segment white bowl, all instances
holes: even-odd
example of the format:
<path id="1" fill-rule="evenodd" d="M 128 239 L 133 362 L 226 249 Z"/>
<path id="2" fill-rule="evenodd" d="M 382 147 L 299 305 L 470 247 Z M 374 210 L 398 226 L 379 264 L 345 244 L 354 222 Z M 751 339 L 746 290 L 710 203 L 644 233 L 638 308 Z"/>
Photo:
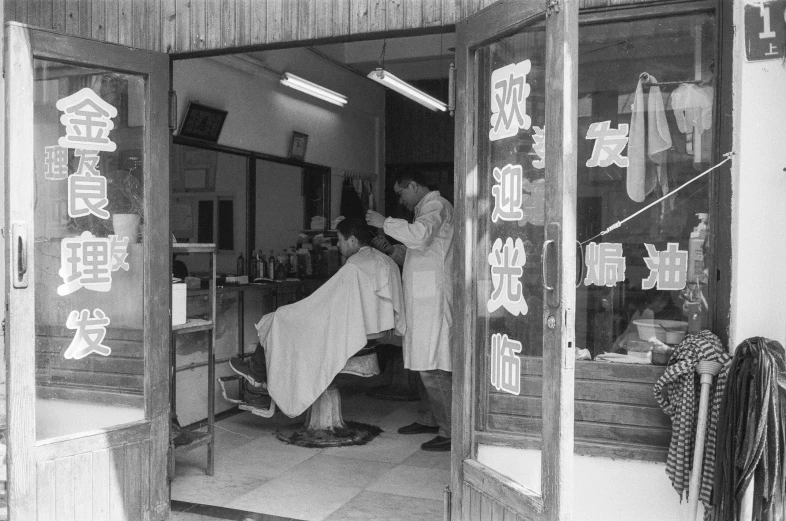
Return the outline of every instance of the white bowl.
<path id="1" fill-rule="evenodd" d="M 648 320 L 640 319 L 632 321 L 638 328 L 639 337 L 643 340 L 649 340 L 653 337 L 664 343 L 671 344 L 681 342 L 685 335 L 688 326 L 688 322 L 660 319 L 652 319 Z"/>

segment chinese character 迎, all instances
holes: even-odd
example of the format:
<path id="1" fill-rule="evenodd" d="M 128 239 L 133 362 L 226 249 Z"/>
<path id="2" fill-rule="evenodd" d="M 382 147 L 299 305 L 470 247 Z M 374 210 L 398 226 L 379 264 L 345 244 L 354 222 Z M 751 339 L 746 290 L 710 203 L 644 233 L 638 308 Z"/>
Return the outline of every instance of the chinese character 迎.
<path id="1" fill-rule="evenodd" d="M 584 280 L 584 285 L 612 286 L 624 280 L 626 268 L 626 260 L 622 253 L 622 243 L 603 243 L 597 244 L 592 242 L 587 245 L 585 263 L 587 267 L 587 274 Z"/>
<path id="2" fill-rule="evenodd" d="M 125 261 L 127 256 L 128 239 L 118 240 L 116 235 L 112 235 L 108 238 L 96 238 L 88 231 L 84 231 L 80 237 L 66 238 L 61 241 L 61 266 L 58 273 L 64 282 L 57 289 L 58 295 L 63 296 L 68 295 L 83 287 L 89 290 L 101 292 L 107 292 L 111 289 L 112 277 L 111 273 L 120 269 L 128 271 L 129 267 Z"/>
<path id="3" fill-rule="evenodd" d="M 45 178 L 51 180 L 60 180 L 68 178 L 68 149 L 60 146 L 45 146 Z"/>
<path id="4" fill-rule="evenodd" d="M 110 214 L 105 208 L 108 203 L 106 187 L 106 178 L 100 175 L 94 176 L 88 171 L 84 175 L 72 174 L 68 179 L 68 215 L 71 217 L 81 217 L 92 214 L 102 219 L 108 219 Z"/>
<path id="5" fill-rule="evenodd" d="M 528 307 L 524 298 L 522 286 L 520 279 L 523 273 L 523 267 L 526 262 L 526 253 L 521 239 L 516 237 L 515 242 L 509 236 L 504 244 L 500 238 L 496 238 L 491 252 L 488 256 L 488 261 L 491 267 L 491 276 L 494 289 L 490 298 L 487 303 L 487 308 L 490 313 L 502 307 L 514 315 L 525 315 L 528 311 Z"/>
<path id="6" fill-rule="evenodd" d="M 531 63 L 529 59 L 502 67 L 493 71 L 491 77 L 491 127 L 489 131 L 489 140 L 494 141 L 516 135 L 520 129 L 529 129 L 531 122 L 531 118 L 526 112 L 526 100 L 530 93 L 530 86 L 526 81 L 526 75 L 531 71 Z"/>
<path id="7" fill-rule="evenodd" d="M 520 382 L 521 360 L 517 355 L 522 349 L 522 343 L 508 338 L 507 334 L 501 334 L 497 333 L 492 335 L 491 340 L 491 359 L 490 364 L 491 368 L 490 381 L 493 387 L 511 394 L 519 395 L 521 390 Z"/>
<path id="8" fill-rule="evenodd" d="M 586 163 L 586 167 L 605 167 L 615 164 L 620 167 L 628 167 L 628 158 L 621 155 L 628 142 L 628 124 L 620 124 L 617 129 L 610 129 L 610 121 L 604 121 L 590 124 L 586 137 L 588 139 L 594 139 L 595 141 L 591 158 Z"/>
<path id="9" fill-rule="evenodd" d="M 523 216 L 523 212 L 521 208 L 522 202 L 522 185 L 523 171 L 521 166 L 508 164 L 501 169 L 495 167 L 493 171 L 493 176 L 497 183 L 493 185 L 491 191 L 495 201 L 491 217 L 492 221 L 496 223 L 498 219 L 505 221 L 519 221 Z"/>
<path id="10" fill-rule="evenodd" d="M 534 132 L 532 137 L 534 142 L 532 148 L 535 153 L 538 157 L 538 159 L 532 161 L 532 165 L 537 169 L 541 169 L 545 168 L 545 124 L 543 127 L 533 126 Z"/>
<path id="11" fill-rule="evenodd" d="M 644 259 L 647 267 L 651 270 L 648 277 L 642 281 L 642 289 L 650 289 L 656 286 L 658 290 L 680 290 L 685 287 L 687 279 L 687 270 L 688 252 L 685 250 L 679 250 L 679 243 L 668 243 L 666 250 L 660 252 L 656 250 L 654 245 L 644 243 L 649 257 Z"/>
<path id="12" fill-rule="evenodd" d="M 56 108 L 64 113 L 60 119 L 66 130 L 66 135 L 58 140 L 59 145 L 65 148 L 78 148 L 91 150 L 112 152 L 116 150 L 116 144 L 109 139 L 109 133 L 115 127 L 111 119 L 117 116 L 117 109 L 105 101 L 90 88 L 86 87 L 77 92 L 57 101 Z"/>
<path id="13" fill-rule="evenodd" d="M 88 309 L 84 309 L 80 311 L 74 310 L 70 312 L 66 325 L 67 328 L 76 330 L 74 338 L 64 354 L 64 358 L 69 359 L 80 359 L 92 353 L 96 353 L 108 357 L 111 353 L 111 348 L 101 344 L 106 334 L 106 328 L 109 324 L 110 320 L 101 309 L 95 308 L 93 314 L 92 318 Z"/>

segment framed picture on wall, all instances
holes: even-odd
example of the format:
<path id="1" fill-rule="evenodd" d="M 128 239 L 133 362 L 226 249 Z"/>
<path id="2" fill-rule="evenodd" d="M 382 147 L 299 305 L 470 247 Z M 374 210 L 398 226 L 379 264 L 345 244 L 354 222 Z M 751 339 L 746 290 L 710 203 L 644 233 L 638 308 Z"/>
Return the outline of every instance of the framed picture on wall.
<path id="1" fill-rule="evenodd" d="M 223 110 L 211 107 L 195 102 L 191 101 L 188 105 L 185 116 L 178 132 L 180 136 L 199 139 L 212 142 L 217 142 L 228 112 Z"/>
<path id="2" fill-rule="evenodd" d="M 308 139 L 308 135 L 298 132 L 294 131 L 291 140 L 289 153 L 289 157 L 294 159 L 303 160 L 305 157 Z"/>

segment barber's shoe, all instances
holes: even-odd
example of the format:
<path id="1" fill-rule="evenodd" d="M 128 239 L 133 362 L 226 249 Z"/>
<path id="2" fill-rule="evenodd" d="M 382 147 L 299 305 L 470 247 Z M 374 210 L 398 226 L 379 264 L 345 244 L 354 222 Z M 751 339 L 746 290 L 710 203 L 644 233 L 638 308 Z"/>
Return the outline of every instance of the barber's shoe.
<path id="1" fill-rule="evenodd" d="M 437 451 L 442 452 L 451 450 L 451 439 L 440 436 L 436 436 L 436 437 L 429 441 L 422 444 L 421 449 L 425 451 Z"/>
<path id="2" fill-rule="evenodd" d="M 417 422 L 413 422 L 413 423 L 400 428 L 396 431 L 400 434 L 404 434 L 407 435 L 411 434 L 430 433 L 436 433 L 440 430 L 438 426 L 428 426 L 421 424 Z"/>
<path id="3" fill-rule="evenodd" d="M 265 387 L 265 382 L 253 375 L 249 363 L 245 362 L 239 357 L 234 357 L 229 360 L 229 367 L 238 375 L 242 377 L 252 386 L 258 388 Z"/>

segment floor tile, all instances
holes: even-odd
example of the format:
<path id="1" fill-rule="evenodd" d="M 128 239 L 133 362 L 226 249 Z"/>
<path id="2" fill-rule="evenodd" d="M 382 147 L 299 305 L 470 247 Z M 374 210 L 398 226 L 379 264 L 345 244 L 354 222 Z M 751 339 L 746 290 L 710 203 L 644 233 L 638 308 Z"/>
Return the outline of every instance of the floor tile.
<path id="1" fill-rule="evenodd" d="M 293 488 L 308 489 L 321 487 L 325 483 L 338 486 L 363 489 L 370 485 L 393 468 L 394 464 L 337 457 L 323 454 L 319 454 L 303 462 L 277 477 L 271 481 L 289 483 Z"/>
<path id="2" fill-rule="evenodd" d="M 274 479 L 236 499 L 223 505 L 232 508 L 313 521 L 321 521 L 362 491 L 360 488 L 344 487 L 326 483 L 318 487 L 302 487 L 287 481 L 279 479 Z"/>
<path id="3" fill-rule="evenodd" d="M 395 433 L 383 432 L 365 445 L 327 448 L 323 454 L 347 458 L 392 463 L 398 464 L 405 460 L 416 451 L 420 451 L 420 446 L 428 437 L 404 436 Z"/>
<path id="4" fill-rule="evenodd" d="M 443 501 L 407 497 L 377 492 L 363 491 L 326 518 L 327 521 L 441 521 L 443 517 Z"/>
<path id="5" fill-rule="evenodd" d="M 401 463 L 402 465 L 435 469 L 450 470 L 451 462 L 450 458 L 451 452 L 434 452 L 419 450 L 417 450 Z"/>
<path id="6" fill-rule="evenodd" d="M 404 496 L 442 501 L 445 486 L 450 484 L 450 470 L 414 467 L 399 465 L 381 477 L 365 490 L 394 494 Z"/>
<path id="7" fill-rule="evenodd" d="M 229 500 L 241 496 L 263 484 L 268 478 L 260 478 L 232 472 L 222 472 L 217 469 L 213 476 L 207 476 L 202 469 L 197 473 L 183 474 L 183 466 L 176 466 L 176 476 L 171 485 L 171 498 L 175 500 L 211 505 L 222 506 Z"/>

